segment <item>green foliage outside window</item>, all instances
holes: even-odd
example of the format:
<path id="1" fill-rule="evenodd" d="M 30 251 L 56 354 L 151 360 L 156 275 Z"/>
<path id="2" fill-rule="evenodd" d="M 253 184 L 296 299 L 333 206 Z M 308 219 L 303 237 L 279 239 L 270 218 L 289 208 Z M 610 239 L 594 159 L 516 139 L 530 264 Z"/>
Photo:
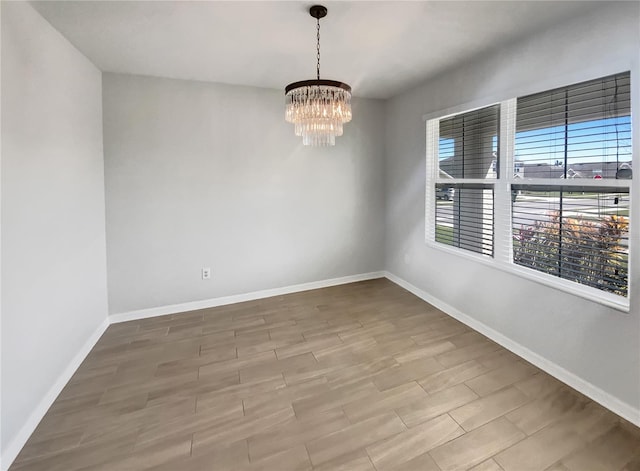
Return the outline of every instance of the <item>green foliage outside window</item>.
<path id="1" fill-rule="evenodd" d="M 628 253 L 622 242 L 628 227 L 628 221 L 625 217 L 613 215 L 604 217 L 597 221 L 592 221 L 585 219 L 561 218 L 559 212 L 552 212 L 547 221 L 537 221 L 532 225 L 522 227 L 514 236 L 514 263 L 546 273 L 627 297 L 628 285 Z"/>

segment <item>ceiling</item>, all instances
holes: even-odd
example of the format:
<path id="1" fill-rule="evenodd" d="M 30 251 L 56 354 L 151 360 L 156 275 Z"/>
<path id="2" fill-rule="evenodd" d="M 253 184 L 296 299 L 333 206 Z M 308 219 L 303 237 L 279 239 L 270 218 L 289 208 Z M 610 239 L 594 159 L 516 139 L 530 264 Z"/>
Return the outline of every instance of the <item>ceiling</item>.
<path id="1" fill-rule="evenodd" d="M 316 56 L 316 21 L 307 13 L 312 1 L 36 1 L 32 5 L 76 47 L 103 71 L 215 82 L 281 89 L 291 82 L 315 78 Z M 321 20 L 321 77 L 350 83 L 357 97 L 387 98 L 454 67 L 459 63 L 489 52 L 596 8 L 601 8 L 608 2 L 576 1 L 334 1 L 322 3 L 328 8 L 328 16 Z"/>

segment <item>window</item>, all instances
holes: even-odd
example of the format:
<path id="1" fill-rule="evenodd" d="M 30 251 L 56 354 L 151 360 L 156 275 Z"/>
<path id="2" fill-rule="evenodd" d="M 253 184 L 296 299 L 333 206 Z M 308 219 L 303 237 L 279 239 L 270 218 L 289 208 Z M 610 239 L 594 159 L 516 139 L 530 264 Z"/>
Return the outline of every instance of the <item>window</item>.
<path id="1" fill-rule="evenodd" d="M 510 100 L 491 106 L 427 121 L 427 239 L 438 246 L 482 255 L 484 260 L 501 268 L 577 294 L 616 306 L 628 306 L 628 276 L 630 191 L 633 177 L 632 164 L 630 76 L 627 72 Z"/>
<path id="2" fill-rule="evenodd" d="M 628 291 L 628 252 L 629 180 L 632 174 L 630 91 L 630 76 L 626 73 L 586 82 L 517 99 L 514 164 L 520 164 L 520 179 L 549 179 L 548 185 L 525 184 L 513 186 L 513 262 L 525 267 L 625 297 Z M 610 180 L 618 181 L 617 187 L 606 186 Z M 584 180 L 592 183 L 585 187 Z"/>
<path id="3" fill-rule="evenodd" d="M 493 257 L 494 207 L 493 200 L 494 184 L 485 182 L 497 179 L 499 112 L 499 104 L 444 119 L 438 122 L 438 176 L 433 184 L 436 225 L 435 230 L 435 240 L 440 243 Z"/>
<path id="4" fill-rule="evenodd" d="M 619 295 L 627 296 L 628 228 L 627 218 L 629 197 L 628 188 L 541 186 L 513 186 L 519 194 L 513 204 L 513 261 L 518 265 Z"/>
<path id="5" fill-rule="evenodd" d="M 631 168 L 631 131 L 630 86 L 629 73 L 591 81 L 517 99 L 517 109 L 514 165 L 522 164 L 522 178 L 582 179 L 616 179 L 621 170 Z"/>

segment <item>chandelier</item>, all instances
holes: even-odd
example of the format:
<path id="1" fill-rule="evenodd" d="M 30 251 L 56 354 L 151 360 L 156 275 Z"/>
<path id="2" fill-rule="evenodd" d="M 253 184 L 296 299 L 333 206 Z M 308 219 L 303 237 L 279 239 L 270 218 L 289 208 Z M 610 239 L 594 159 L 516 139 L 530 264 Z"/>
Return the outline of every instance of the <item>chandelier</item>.
<path id="1" fill-rule="evenodd" d="M 327 8 L 320 5 L 310 7 L 309 14 L 317 20 L 317 78 L 313 80 L 298 81 L 287 85 L 285 89 L 286 105 L 285 120 L 295 125 L 295 134 L 302 137 L 304 146 L 335 146 L 335 137 L 343 135 L 343 123 L 351 121 L 351 87 L 339 81 L 320 79 L 320 19 L 326 16 Z"/>

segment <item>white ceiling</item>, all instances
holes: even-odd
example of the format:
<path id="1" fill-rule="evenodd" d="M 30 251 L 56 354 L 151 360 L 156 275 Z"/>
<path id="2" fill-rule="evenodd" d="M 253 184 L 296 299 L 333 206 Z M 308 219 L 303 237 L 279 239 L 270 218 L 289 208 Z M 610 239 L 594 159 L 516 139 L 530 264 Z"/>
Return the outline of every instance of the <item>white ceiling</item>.
<path id="1" fill-rule="evenodd" d="M 104 71 L 197 80 L 282 89 L 290 82 L 315 78 L 315 20 L 307 12 L 313 1 L 38 1 L 31 4 L 97 66 Z M 486 53 L 595 8 L 601 8 L 608 2 L 576 1 L 334 1 L 322 3 L 328 8 L 328 16 L 321 20 L 321 77 L 350 83 L 357 97 L 387 98 L 476 56 Z"/>

